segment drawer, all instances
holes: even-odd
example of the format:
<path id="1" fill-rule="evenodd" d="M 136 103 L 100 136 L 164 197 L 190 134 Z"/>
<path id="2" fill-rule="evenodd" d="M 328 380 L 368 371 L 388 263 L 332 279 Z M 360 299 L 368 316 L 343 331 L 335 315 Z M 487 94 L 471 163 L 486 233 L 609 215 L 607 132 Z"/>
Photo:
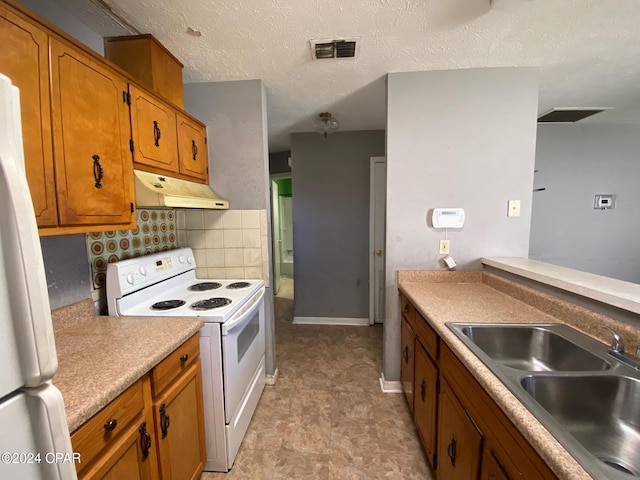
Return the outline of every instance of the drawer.
<path id="1" fill-rule="evenodd" d="M 416 336 L 429 354 L 434 362 L 437 362 L 438 358 L 438 336 L 436 333 L 426 320 L 417 312 L 415 315 L 415 320 L 413 325 Z"/>
<path id="2" fill-rule="evenodd" d="M 144 409 L 144 402 L 142 380 L 139 380 L 112 401 L 105 407 L 79 428 L 70 436 L 74 452 L 80 454 L 82 461 L 75 466 L 79 472 L 88 465 L 104 450 L 114 444 L 132 421 L 141 416 Z"/>
<path id="3" fill-rule="evenodd" d="M 402 315 L 406 317 L 409 324 L 413 327 L 416 312 L 415 308 L 411 302 L 407 298 L 405 295 L 401 294 L 401 311 Z"/>
<path id="4" fill-rule="evenodd" d="M 188 369 L 196 361 L 199 356 L 199 334 L 195 334 L 166 358 L 152 370 L 151 375 L 152 391 L 154 397 L 158 395 L 176 378 L 184 371 Z"/>

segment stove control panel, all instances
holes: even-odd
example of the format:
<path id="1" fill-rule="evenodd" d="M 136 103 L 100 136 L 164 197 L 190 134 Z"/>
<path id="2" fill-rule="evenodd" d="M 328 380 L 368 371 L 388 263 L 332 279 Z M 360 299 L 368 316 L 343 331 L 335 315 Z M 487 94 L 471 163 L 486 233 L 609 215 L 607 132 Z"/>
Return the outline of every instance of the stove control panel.
<path id="1" fill-rule="evenodd" d="M 157 260 L 155 260 L 155 270 L 158 271 L 169 270 L 173 267 L 172 263 L 172 259 L 169 255 L 169 257 L 162 258 Z"/>
<path id="2" fill-rule="evenodd" d="M 195 263 L 192 250 L 188 248 L 181 248 L 124 260 L 107 265 L 107 297 L 118 298 L 166 279 L 194 269 Z"/>

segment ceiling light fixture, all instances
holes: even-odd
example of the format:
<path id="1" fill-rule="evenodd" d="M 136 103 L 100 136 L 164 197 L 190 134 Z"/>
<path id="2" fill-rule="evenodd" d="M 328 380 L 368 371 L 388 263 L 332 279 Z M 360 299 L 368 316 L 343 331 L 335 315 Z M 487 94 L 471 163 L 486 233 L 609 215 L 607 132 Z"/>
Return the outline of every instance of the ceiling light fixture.
<path id="1" fill-rule="evenodd" d="M 327 138 L 327 135 L 335 132 L 338 128 L 338 123 L 336 119 L 332 117 L 331 113 L 327 112 L 324 112 L 319 114 L 318 118 L 314 121 L 316 132 L 322 134 Z"/>

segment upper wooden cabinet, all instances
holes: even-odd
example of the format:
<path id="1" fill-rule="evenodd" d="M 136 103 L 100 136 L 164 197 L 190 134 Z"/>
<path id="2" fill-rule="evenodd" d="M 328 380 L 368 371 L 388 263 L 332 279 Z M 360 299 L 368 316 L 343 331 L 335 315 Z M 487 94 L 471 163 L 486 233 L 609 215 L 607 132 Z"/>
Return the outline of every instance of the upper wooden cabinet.
<path id="1" fill-rule="evenodd" d="M 133 172 L 130 158 L 128 108 L 126 101 L 127 82 L 114 72 L 88 57 L 73 47 L 51 38 L 52 112 L 59 220 L 61 225 L 121 225 L 131 224 L 133 215 Z"/>
<path id="2" fill-rule="evenodd" d="M 133 85 L 130 85 L 130 110 L 134 166 L 138 169 L 194 181 L 201 183 L 208 183 L 208 153 L 206 141 L 206 126 L 183 113 L 151 94 Z"/>
<path id="3" fill-rule="evenodd" d="M 201 179 L 204 183 L 208 183 L 208 160 L 207 135 L 205 126 L 194 121 L 183 115 L 178 112 L 177 117 L 179 155 L 179 173 Z"/>
<path id="4" fill-rule="evenodd" d="M 43 226 L 56 226 L 57 221 L 50 113 L 48 50 L 48 37 L 46 33 L 0 4 L 0 34 L 3 44 L 0 50 L 0 72 L 10 78 L 20 90 L 20 98 L 23 138 L 26 172 L 38 225 Z"/>
<path id="5" fill-rule="evenodd" d="M 151 167 L 169 172 L 178 172 L 178 147 L 175 111 L 171 107 L 133 85 L 130 85 L 131 104 L 130 108 L 133 145 L 134 163 L 143 167 Z"/>
<path id="6" fill-rule="evenodd" d="M 143 35 L 108 37 L 104 39 L 105 57 L 132 75 L 144 86 L 180 108 L 184 108 L 182 74 L 183 64 L 174 56 L 154 37 L 148 33 Z"/>

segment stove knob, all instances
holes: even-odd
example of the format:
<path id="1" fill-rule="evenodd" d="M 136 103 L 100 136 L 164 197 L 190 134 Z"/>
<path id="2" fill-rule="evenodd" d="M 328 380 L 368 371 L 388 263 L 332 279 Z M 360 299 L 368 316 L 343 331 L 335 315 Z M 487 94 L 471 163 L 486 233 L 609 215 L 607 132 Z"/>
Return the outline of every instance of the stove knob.
<path id="1" fill-rule="evenodd" d="M 141 275 L 146 276 L 147 274 L 147 270 L 145 265 L 141 265 L 143 266 L 140 266 L 139 271 Z"/>
<path id="2" fill-rule="evenodd" d="M 194 260 L 192 256 L 188 256 L 187 259 L 187 263 L 191 265 L 192 263 L 193 265 Z"/>
<path id="3" fill-rule="evenodd" d="M 133 285 L 135 279 L 133 274 L 132 273 L 128 273 L 126 276 L 126 280 L 129 284 Z"/>
<path id="4" fill-rule="evenodd" d="M 185 257 L 183 255 L 179 255 L 178 259 L 179 263 L 183 264 L 185 261 Z"/>

